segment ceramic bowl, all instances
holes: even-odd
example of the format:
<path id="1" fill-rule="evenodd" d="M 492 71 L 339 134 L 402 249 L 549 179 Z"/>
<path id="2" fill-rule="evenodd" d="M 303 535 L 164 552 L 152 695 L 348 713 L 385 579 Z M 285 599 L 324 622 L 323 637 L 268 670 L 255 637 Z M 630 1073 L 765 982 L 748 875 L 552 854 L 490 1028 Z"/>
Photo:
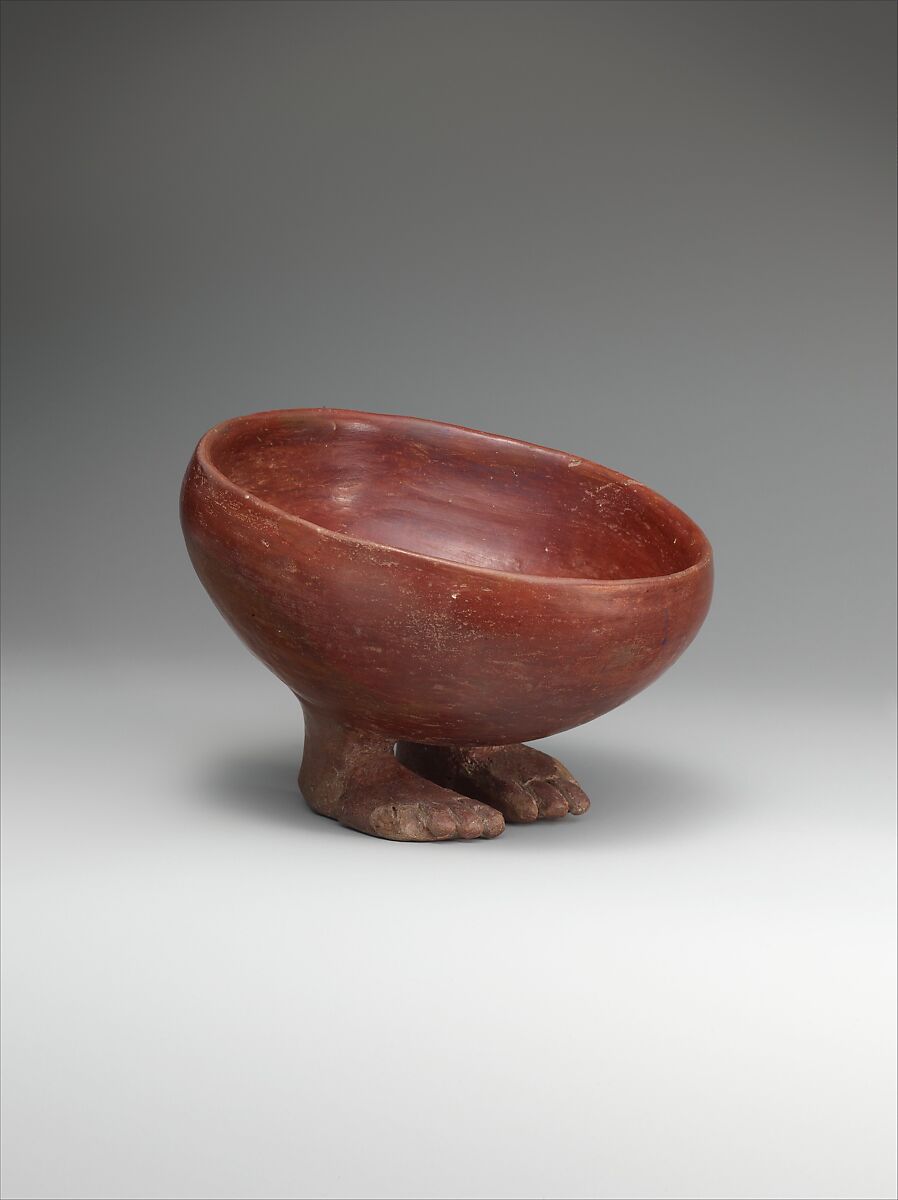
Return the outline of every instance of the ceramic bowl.
<path id="1" fill-rule="evenodd" d="M 641 691 L 673 663 L 694 638 L 708 610 L 712 588 L 712 555 L 708 540 L 688 515 L 642 483 L 580 456 L 489 433 L 419 418 L 330 409 L 268 411 L 225 421 L 201 438 L 186 473 L 181 498 L 182 525 L 192 563 L 216 606 L 244 643 L 292 690 L 319 723 L 381 740 L 426 746 L 499 747 L 544 737 L 597 718 Z"/>

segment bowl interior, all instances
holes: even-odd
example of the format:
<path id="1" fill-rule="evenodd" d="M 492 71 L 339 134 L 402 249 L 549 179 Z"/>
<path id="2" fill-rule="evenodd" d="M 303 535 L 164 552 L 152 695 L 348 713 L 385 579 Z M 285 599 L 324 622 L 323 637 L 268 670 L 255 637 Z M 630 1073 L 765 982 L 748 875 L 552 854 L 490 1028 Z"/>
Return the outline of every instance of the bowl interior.
<path id="1" fill-rule="evenodd" d="M 229 422 L 209 434 L 206 449 L 213 466 L 237 487 L 290 514 L 336 532 L 446 560 L 521 574 L 610 580 L 644 578 L 675 573 L 696 564 L 708 550 L 703 535 L 689 518 L 659 495 L 617 473 L 571 455 L 488 434 L 418 419 L 329 410 L 284 410 Z"/>

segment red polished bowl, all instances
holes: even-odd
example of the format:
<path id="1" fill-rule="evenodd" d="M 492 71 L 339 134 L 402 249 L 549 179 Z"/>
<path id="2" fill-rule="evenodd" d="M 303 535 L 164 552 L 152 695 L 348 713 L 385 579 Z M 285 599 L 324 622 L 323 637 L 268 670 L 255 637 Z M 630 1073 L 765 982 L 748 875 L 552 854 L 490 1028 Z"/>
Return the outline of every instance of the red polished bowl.
<path id="1" fill-rule="evenodd" d="M 182 523 L 192 562 L 216 605 L 245 643 L 290 687 L 302 702 L 307 730 L 299 784 L 312 809 L 356 829 L 388 838 L 415 841 L 496 836 L 506 820 L 523 822 L 585 812 L 590 801 L 560 762 L 523 743 L 583 723 L 617 706 L 655 679 L 689 645 L 707 612 L 712 588 L 711 550 L 704 535 L 683 512 L 638 482 L 578 457 L 495 435 L 421 419 L 312 408 L 269 412 L 227 421 L 201 438 L 182 488 Z"/>
<path id="2" fill-rule="evenodd" d="M 331 409 L 267 411 L 223 422 L 201 438 L 185 476 L 181 501 L 182 525 L 193 565 L 218 609 L 244 642 L 311 710 L 350 728 L 419 743 L 497 745 L 541 738 L 600 716 L 646 687 L 677 659 L 698 631 L 710 605 L 713 554 L 699 526 L 669 501 L 627 476 L 568 453 L 431 420 Z"/>

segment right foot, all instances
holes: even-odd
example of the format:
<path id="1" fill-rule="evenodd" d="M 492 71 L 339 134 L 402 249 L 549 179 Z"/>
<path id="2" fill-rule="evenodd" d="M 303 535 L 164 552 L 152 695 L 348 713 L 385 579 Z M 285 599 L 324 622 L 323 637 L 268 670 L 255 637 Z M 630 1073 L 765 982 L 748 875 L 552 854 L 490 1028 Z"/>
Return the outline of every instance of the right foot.
<path id="1" fill-rule="evenodd" d="M 441 786 L 454 789 L 500 811 L 509 823 L 527 823 L 540 819 L 557 819 L 568 814 L 579 815 L 589 808 L 589 800 L 577 782 L 559 761 L 528 745 L 517 744 L 498 746 L 431 746 L 403 742 L 396 748 L 400 760 L 421 776 Z"/>

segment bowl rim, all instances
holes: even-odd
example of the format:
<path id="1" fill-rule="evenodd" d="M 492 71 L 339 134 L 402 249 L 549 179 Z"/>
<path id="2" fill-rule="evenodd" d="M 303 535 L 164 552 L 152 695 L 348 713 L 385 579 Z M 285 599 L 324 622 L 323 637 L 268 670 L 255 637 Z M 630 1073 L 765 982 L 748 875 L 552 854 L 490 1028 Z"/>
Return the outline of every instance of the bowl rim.
<path id="1" fill-rule="evenodd" d="M 210 479 L 243 502 L 248 499 L 263 512 L 337 541 L 445 567 L 453 567 L 482 576 L 541 585 L 588 587 L 611 591 L 658 586 L 700 575 L 713 565 L 713 552 L 707 535 L 690 516 L 668 499 L 639 480 L 586 458 L 532 442 L 432 418 L 324 406 L 270 409 L 228 418 L 211 427 L 199 440 L 193 456 Z M 694 532 L 700 551 L 698 559 L 685 569 L 658 575 L 608 580 L 577 576 L 536 575 L 465 563 L 342 533 L 285 510 L 238 485 L 212 462 L 212 451 L 219 437 L 243 424 L 293 416 L 300 414 L 374 420 L 381 423 L 424 424 L 475 435 L 494 442 L 524 447 L 564 462 L 569 466 L 583 465 L 597 470 L 624 486 L 636 490 L 652 503 L 684 521 Z"/>

